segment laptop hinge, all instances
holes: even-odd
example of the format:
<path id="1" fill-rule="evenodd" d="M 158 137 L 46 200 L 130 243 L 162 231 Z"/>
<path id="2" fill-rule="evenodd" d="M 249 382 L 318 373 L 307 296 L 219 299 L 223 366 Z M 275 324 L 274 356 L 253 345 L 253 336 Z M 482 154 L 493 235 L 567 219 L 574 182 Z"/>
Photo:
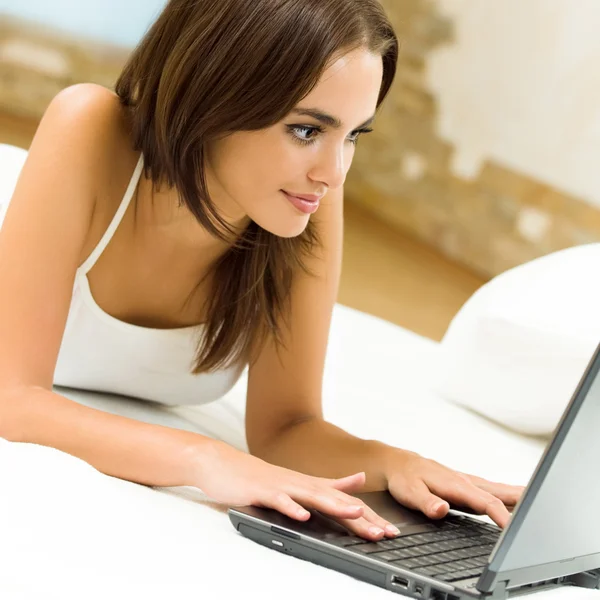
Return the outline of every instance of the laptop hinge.
<path id="1" fill-rule="evenodd" d="M 565 580 L 579 587 L 593 589 L 600 589 L 600 568 L 595 570 L 587 571 L 581 573 L 577 573 L 572 575 L 565 578 Z"/>
<path id="2" fill-rule="evenodd" d="M 498 581 L 495 585 L 492 594 L 486 596 L 486 600 L 505 600 L 508 595 L 507 588 L 509 581 Z"/>

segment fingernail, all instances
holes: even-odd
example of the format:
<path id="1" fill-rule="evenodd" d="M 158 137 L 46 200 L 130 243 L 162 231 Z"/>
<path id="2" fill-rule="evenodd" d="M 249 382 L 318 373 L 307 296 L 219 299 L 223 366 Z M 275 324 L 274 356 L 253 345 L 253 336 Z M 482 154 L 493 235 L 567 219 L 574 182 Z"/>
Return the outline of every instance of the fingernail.
<path id="1" fill-rule="evenodd" d="M 378 527 L 371 527 L 370 526 L 369 531 L 372 535 L 380 535 L 384 533 L 383 530 Z"/>
<path id="2" fill-rule="evenodd" d="M 435 512 L 437 512 L 446 504 L 442 501 L 439 502 L 433 505 L 432 510 Z"/>
<path id="3" fill-rule="evenodd" d="M 391 534 L 395 535 L 399 535 L 400 534 L 400 530 L 396 527 L 390 524 L 386 526 L 386 531 Z"/>

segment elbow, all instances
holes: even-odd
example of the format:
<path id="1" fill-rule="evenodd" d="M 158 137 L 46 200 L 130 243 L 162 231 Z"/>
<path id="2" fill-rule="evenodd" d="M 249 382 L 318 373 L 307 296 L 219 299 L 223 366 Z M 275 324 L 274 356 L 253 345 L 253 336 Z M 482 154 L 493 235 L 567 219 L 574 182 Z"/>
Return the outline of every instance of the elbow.
<path id="1" fill-rule="evenodd" d="M 246 431 L 247 443 L 250 454 L 263 460 L 268 460 L 271 456 L 273 448 L 288 434 L 297 427 L 306 423 L 311 422 L 318 418 L 313 415 L 304 415 L 295 419 L 291 419 L 267 432 L 263 430 L 259 432 Z"/>

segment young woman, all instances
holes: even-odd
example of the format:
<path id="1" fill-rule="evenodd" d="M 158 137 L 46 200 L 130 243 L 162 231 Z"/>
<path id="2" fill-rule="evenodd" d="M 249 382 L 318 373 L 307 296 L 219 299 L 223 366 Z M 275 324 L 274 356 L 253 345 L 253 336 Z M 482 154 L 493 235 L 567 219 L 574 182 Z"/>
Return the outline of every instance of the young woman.
<path id="1" fill-rule="evenodd" d="M 351 493 L 386 488 L 402 503 L 437 519 L 448 513 L 450 503 L 487 515 L 504 527 L 523 489 L 459 473 L 404 449 L 354 437 L 322 419 L 321 388 L 330 319 L 338 289 L 342 248 L 343 186 L 359 136 L 366 133 L 394 78 L 398 51 L 397 37 L 377 0 L 171 0 L 132 54 L 116 85 L 116 93 L 90 83 L 68 87 L 53 99 L 37 129 L 0 233 L 0 437 L 50 446 L 78 456 L 106 474 L 153 486 L 196 485 L 213 499 L 230 505 L 251 504 L 270 507 L 298 520 L 308 519 L 312 508 L 328 514 L 357 534 L 375 540 L 398 532 Z M 168 404 L 200 404 L 218 399 L 233 386 L 248 364 L 246 432 L 250 455 L 198 434 L 140 422 L 83 406 L 53 392 L 53 384 L 118 393 Z"/>

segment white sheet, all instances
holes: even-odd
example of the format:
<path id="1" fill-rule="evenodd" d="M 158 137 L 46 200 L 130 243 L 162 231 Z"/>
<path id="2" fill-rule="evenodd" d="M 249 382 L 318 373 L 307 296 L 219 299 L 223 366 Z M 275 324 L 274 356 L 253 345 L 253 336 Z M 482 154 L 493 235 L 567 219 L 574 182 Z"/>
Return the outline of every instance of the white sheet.
<path id="1" fill-rule="evenodd" d="M 324 598 L 333 593 L 348 599 L 391 599 L 389 592 L 328 569 L 267 549 L 235 533 L 223 507 L 210 502 L 195 488 L 150 488 L 103 475 L 81 460 L 55 450 L 31 444 L 13 444 L 0 439 L 0 597 L 13 600 L 117 598 L 279 598 Z M 526 484 L 546 443 L 513 433 L 436 397 L 429 388 L 436 371 L 437 344 L 402 329 L 344 307 L 336 306 L 328 355 L 324 389 L 325 417 L 354 434 L 409 448 L 458 469 L 502 481 Z M 239 448 L 246 448 L 243 427 L 245 376 L 226 398 L 203 407 L 165 408 L 131 400 L 69 390 L 60 391 L 82 403 L 145 420 L 188 429 L 223 439 Z M 535 594 L 538 598 L 600 599 L 600 591 L 566 588 Z"/>

